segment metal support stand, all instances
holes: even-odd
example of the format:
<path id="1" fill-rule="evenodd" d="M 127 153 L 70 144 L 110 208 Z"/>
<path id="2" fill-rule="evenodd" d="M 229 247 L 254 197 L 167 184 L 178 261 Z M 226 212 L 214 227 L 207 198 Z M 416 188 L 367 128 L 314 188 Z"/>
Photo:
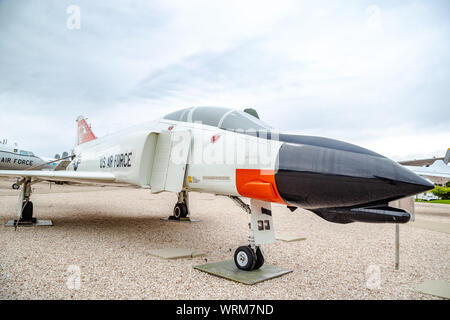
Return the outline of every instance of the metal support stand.
<path id="1" fill-rule="evenodd" d="M 399 239 L 399 224 L 395 224 L 395 270 L 399 270 L 399 250 L 400 246 Z"/>

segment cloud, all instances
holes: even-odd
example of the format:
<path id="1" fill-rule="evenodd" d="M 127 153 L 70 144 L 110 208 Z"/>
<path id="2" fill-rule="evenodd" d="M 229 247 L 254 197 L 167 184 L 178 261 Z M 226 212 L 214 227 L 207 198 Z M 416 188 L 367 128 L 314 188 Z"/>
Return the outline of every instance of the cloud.
<path id="1" fill-rule="evenodd" d="M 281 129 L 297 133 L 332 137 L 363 145 L 381 153 L 401 159 L 414 156 L 440 156 L 448 146 L 450 118 L 449 97 L 449 5 L 447 1 L 418 2 L 362 1 L 323 1 L 315 2 L 281 1 L 274 5 L 272 1 L 132 1 L 125 5 L 119 1 L 55 1 L 20 3 L 13 1 L 0 1 L 0 125 L 3 135 L 39 153 L 52 154 L 72 147 L 74 119 L 80 114 L 87 115 L 99 136 L 147 119 L 152 119 L 180 108 L 195 105 L 216 105 L 240 108 L 251 106 L 257 109 L 263 119 Z M 81 12 L 81 28 L 77 30 L 66 29 L 67 7 L 72 4 L 79 5 Z M 421 141 L 419 146 L 411 141 Z"/>

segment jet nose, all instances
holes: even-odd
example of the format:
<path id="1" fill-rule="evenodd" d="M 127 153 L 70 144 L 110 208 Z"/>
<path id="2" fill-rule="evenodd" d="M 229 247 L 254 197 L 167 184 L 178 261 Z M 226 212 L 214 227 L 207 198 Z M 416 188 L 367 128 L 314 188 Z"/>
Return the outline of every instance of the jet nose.
<path id="1" fill-rule="evenodd" d="M 420 193 L 435 188 L 434 184 L 430 181 L 418 175 L 409 169 L 393 161 L 389 160 L 394 169 L 394 173 L 391 177 L 387 176 L 382 176 L 382 172 L 379 176 L 375 176 L 379 179 L 387 181 L 390 184 L 398 185 L 397 191 L 398 189 L 399 194 L 412 195 Z"/>
<path id="2" fill-rule="evenodd" d="M 434 188 L 433 184 L 417 175 L 410 170 L 387 158 L 363 148 L 337 141 L 340 148 L 325 147 L 316 145 L 285 143 L 280 148 L 275 179 L 278 192 L 285 202 L 309 209 L 319 208 L 348 207 L 366 204 L 373 204 L 384 203 L 422 192 Z"/>

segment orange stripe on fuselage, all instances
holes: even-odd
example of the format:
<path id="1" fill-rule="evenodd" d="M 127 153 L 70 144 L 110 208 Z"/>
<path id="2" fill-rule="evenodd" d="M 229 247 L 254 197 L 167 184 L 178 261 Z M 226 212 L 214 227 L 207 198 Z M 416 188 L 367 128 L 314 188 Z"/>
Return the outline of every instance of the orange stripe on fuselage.
<path id="1" fill-rule="evenodd" d="M 246 169 L 236 169 L 236 185 L 238 193 L 242 196 L 251 198 L 270 202 L 274 202 L 286 204 L 281 197 L 278 192 L 276 185 L 275 179 L 274 170 Z"/>

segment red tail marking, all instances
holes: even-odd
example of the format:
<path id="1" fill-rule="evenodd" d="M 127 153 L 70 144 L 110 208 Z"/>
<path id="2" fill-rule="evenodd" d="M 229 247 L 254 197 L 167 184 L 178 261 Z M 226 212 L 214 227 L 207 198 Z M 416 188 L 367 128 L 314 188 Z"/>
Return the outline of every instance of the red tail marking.
<path id="1" fill-rule="evenodd" d="M 96 137 L 89 126 L 84 118 L 80 117 L 77 120 L 78 129 L 77 132 L 78 133 L 77 137 L 77 141 L 78 145 L 96 139 Z"/>

